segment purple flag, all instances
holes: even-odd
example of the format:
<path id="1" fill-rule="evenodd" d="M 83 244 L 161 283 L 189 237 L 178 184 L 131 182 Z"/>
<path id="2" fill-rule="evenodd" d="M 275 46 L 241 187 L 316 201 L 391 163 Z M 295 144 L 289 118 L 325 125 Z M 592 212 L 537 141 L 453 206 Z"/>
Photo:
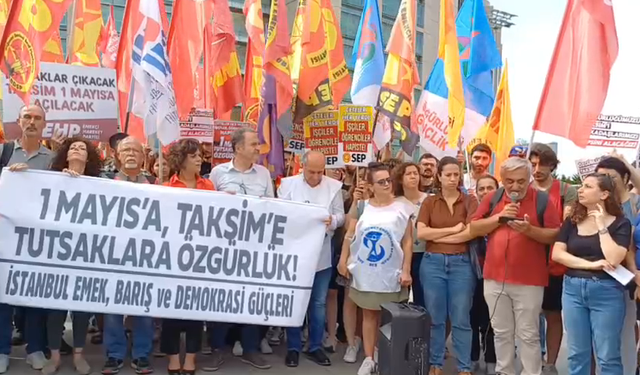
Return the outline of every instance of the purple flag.
<path id="1" fill-rule="evenodd" d="M 261 90 L 261 101 L 260 106 L 261 110 L 258 121 L 258 134 L 261 146 L 261 156 L 260 163 L 269 169 L 273 178 L 284 176 L 284 150 L 282 137 L 277 127 L 277 105 L 276 82 L 274 76 L 263 71 L 263 84 Z"/>

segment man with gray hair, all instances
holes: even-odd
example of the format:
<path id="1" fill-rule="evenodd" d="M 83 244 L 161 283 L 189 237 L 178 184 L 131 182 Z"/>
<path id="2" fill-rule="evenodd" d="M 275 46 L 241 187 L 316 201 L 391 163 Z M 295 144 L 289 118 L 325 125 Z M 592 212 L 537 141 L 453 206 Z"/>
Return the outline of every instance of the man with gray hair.
<path id="1" fill-rule="evenodd" d="M 257 164 L 260 156 L 260 145 L 258 135 L 252 128 L 242 128 L 232 132 L 231 141 L 234 156 L 231 161 L 218 165 L 212 170 L 210 178 L 214 185 L 216 190 L 234 194 L 238 194 L 274 198 L 274 187 L 269 170 L 264 166 Z M 258 350 L 260 339 L 260 332 L 257 326 L 244 325 L 241 330 L 241 354 L 239 353 L 241 361 L 259 369 L 268 369 L 272 366 L 259 355 Z M 225 344 L 226 337 L 231 324 L 223 323 L 212 323 L 208 328 L 212 352 L 212 358 L 208 366 L 203 367 L 203 371 L 216 371 L 224 364 L 224 358 L 222 354 Z"/>
<path id="2" fill-rule="evenodd" d="M 557 203 L 546 192 L 538 191 L 530 184 L 532 167 L 528 160 L 520 158 L 509 158 L 501 165 L 500 174 L 503 186 L 495 192 L 485 197 L 472 218 L 469 231 L 473 237 L 487 236 L 487 250 L 484 269 L 484 296 L 490 310 L 491 321 L 495 334 L 495 345 L 497 361 L 496 372 L 505 375 L 516 375 L 514 363 L 515 353 L 515 337 L 519 339 L 520 356 L 523 367 L 522 375 L 540 375 L 542 370 L 539 325 L 544 289 L 548 282 L 547 261 L 548 257 L 546 246 L 553 244 L 561 224 L 560 218 L 556 210 Z"/>
<path id="3" fill-rule="evenodd" d="M 296 202 L 319 205 L 328 208 L 329 214 L 325 221 L 327 231 L 324 239 L 312 288 L 309 304 L 309 349 L 306 355 L 309 359 L 322 366 L 328 366 L 332 363 L 324 352 L 322 346 L 326 315 L 326 302 L 332 274 L 332 253 L 331 244 L 334 231 L 344 224 L 345 219 L 344 204 L 342 194 L 342 182 L 335 180 L 324 175 L 325 169 L 325 156 L 317 151 L 308 151 L 302 156 L 303 174 L 282 179 L 278 192 L 279 198 Z M 302 350 L 301 333 L 301 328 L 287 328 L 287 355 L 285 359 L 285 365 L 289 367 L 297 367 L 299 363 L 299 354 Z"/>

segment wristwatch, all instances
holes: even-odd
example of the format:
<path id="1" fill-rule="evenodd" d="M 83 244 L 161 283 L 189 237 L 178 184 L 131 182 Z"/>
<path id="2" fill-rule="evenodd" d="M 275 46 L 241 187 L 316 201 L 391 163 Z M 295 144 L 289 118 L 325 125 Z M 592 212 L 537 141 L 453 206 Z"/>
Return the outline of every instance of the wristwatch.
<path id="1" fill-rule="evenodd" d="M 602 228 L 604 229 L 601 229 L 597 232 L 601 235 L 604 235 L 608 233 L 608 229 L 606 228 Z"/>

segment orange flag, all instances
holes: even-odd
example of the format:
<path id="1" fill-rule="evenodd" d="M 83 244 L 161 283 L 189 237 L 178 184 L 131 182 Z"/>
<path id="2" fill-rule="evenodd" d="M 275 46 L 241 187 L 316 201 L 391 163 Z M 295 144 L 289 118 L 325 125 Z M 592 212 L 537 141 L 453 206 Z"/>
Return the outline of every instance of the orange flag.
<path id="1" fill-rule="evenodd" d="M 291 75 L 292 70 L 289 57 L 291 53 L 291 46 L 288 31 L 287 10 L 285 0 L 272 0 L 271 3 L 269 24 L 267 28 L 268 32 L 266 38 L 264 56 L 264 70 L 263 74 L 273 76 L 276 86 L 276 96 L 277 118 L 280 118 L 291 106 L 294 95 L 292 78 Z M 266 98 L 262 98 L 261 106 L 263 105 Z M 271 102 L 270 97 L 267 101 Z"/>
<path id="2" fill-rule="evenodd" d="M 613 9 L 610 2 L 599 0 L 569 0 L 543 91 L 533 129 L 562 137 L 570 140 L 579 147 L 587 147 L 591 131 L 604 105 L 608 90 L 611 70 L 618 55 L 618 42 Z"/>
<path id="3" fill-rule="evenodd" d="M 113 11 L 113 6 L 111 6 L 109 18 L 107 24 L 103 30 L 100 49 L 102 54 L 101 62 L 103 67 L 114 69 L 116 65 L 119 41 L 119 36 L 116 29 Z"/>
<path id="4" fill-rule="evenodd" d="M 292 78 L 297 84 L 297 96 L 294 107 L 293 123 L 302 123 L 303 119 L 312 113 L 333 103 L 329 79 L 329 61 L 327 51 L 324 22 L 320 0 L 300 0 L 291 36 L 291 41 L 293 52 L 291 59 Z"/>
<path id="5" fill-rule="evenodd" d="M 76 0 L 74 14 L 75 20 L 71 36 L 72 44 L 72 50 L 69 54 L 69 62 L 74 65 L 92 66 L 96 67 L 100 66 L 99 49 L 103 27 L 102 20 L 102 12 L 100 0 Z"/>
<path id="6" fill-rule="evenodd" d="M 331 0 L 322 0 L 322 10 L 326 39 L 326 46 L 329 56 L 329 77 L 334 108 L 338 108 L 339 105 L 347 92 L 349 92 L 351 87 L 351 79 L 345 59 L 342 33 L 340 28 L 340 24 L 336 19 L 334 10 L 332 6 Z"/>
<path id="7" fill-rule="evenodd" d="M 387 47 L 388 55 L 378 101 L 379 114 L 377 120 L 376 129 L 384 129 L 389 125 L 398 135 L 403 149 L 408 155 L 412 155 L 419 140 L 419 136 L 412 120 L 413 114 L 414 88 L 421 83 L 415 60 L 415 50 L 416 2 L 411 0 L 403 0 L 400 5 L 399 12 L 391 32 Z"/>
<path id="8" fill-rule="evenodd" d="M 44 47 L 41 58 L 41 62 L 60 63 L 64 63 L 65 60 L 61 42 L 60 32 L 56 30 L 51 37 L 47 42 Z"/>
<path id="9" fill-rule="evenodd" d="M 132 62 L 133 38 L 136 33 L 135 26 L 140 24 L 141 16 L 139 12 L 140 4 L 140 0 L 127 0 L 122 25 L 121 34 L 116 63 L 116 72 L 118 84 L 119 97 L 120 123 L 121 129 L 142 142 L 147 142 L 144 130 L 144 124 L 142 120 L 134 115 L 130 113 L 130 119 L 127 127 L 126 122 L 132 74 Z M 163 24 L 163 29 L 167 30 L 169 26 L 165 8 L 164 1 L 159 1 L 160 10 Z"/>
<path id="10" fill-rule="evenodd" d="M 259 108 L 261 97 L 261 90 L 263 78 L 263 62 L 262 55 L 265 48 L 265 43 L 263 13 L 261 4 L 261 0 L 249 0 L 245 2 L 244 10 L 244 14 L 246 18 L 245 25 L 249 39 L 246 51 L 244 91 L 243 120 L 257 125 L 259 116 Z"/>
<path id="11" fill-rule="evenodd" d="M 236 40 L 231 12 L 229 7 L 228 0 L 214 0 L 213 16 L 213 22 L 206 25 L 205 32 L 205 72 L 207 79 L 206 94 L 207 108 L 213 108 L 216 112 L 217 119 L 231 111 L 235 106 L 243 101 L 243 89 L 242 74 L 235 46 Z"/>
<path id="12" fill-rule="evenodd" d="M 0 34 L 1 36 L 3 32 L 6 24 L 9 11 L 11 4 L 12 0 L 0 0 Z"/>
<path id="13" fill-rule="evenodd" d="M 39 65 L 46 42 L 50 39 L 59 28 L 62 19 L 72 0 L 39 0 L 36 6 L 32 6 L 33 2 L 29 0 L 14 0 L 10 10 L 0 46 L 2 53 L 0 67 L 8 79 L 9 86 L 25 103 L 29 103 L 31 86 L 39 74 Z"/>
<path id="14" fill-rule="evenodd" d="M 169 60 L 173 75 L 173 81 L 179 117 L 187 116 L 195 105 L 195 95 L 198 83 L 195 74 L 203 55 L 205 25 L 210 21 L 213 10 L 213 0 L 202 1 L 186 0 L 179 0 L 174 3 L 172 19 L 169 31 L 167 44 Z"/>

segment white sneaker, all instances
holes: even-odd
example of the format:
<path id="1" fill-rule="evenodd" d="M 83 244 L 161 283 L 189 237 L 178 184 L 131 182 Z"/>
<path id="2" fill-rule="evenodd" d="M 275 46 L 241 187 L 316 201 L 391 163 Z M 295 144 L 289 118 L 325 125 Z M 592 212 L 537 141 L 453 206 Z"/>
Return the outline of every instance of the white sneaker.
<path id="1" fill-rule="evenodd" d="M 477 361 L 472 361 L 471 370 L 471 372 L 476 372 L 480 370 L 480 363 Z"/>
<path id="2" fill-rule="evenodd" d="M 243 354 L 243 349 L 241 344 L 240 341 L 236 341 L 234 345 L 232 350 L 232 354 L 237 357 L 241 357 Z"/>
<path id="3" fill-rule="evenodd" d="M 343 358 L 344 362 L 349 363 L 355 363 L 357 360 L 358 350 L 356 346 L 348 346 L 346 350 L 345 354 Z"/>
<path id="4" fill-rule="evenodd" d="M 489 375 L 496 375 L 496 364 L 494 363 L 487 363 L 486 366 L 486 374 Z"/>
<path id="5" fill-rule="evenodd" d="M 7 372 L 7 371 L 9 367 L 9 356 L 4 354 L 0 354 L 0 374 Z"/>
<path id="6" fill-rule="evenodd" d="M 544 364 L 543 366 L 542 373 L 544 375 L 558 375 L 558 372 L 555 365 L 548 364 Z"/>
<path id="7" fill-rule="evenodd" d="M 42 370 L 45 366 L 47 364 L 47 360 L 43 352 L 42 351 L 38 351 L 27 355 L 26 362 L 29 365 L 35 370 Z"/>
<path id="8" fill-rule="evenodd" d="M 269 344 L 268 340 L 265 338 L 263 338 L 260 343 L 260 350 L 262 354 L 273 354 L 273 350 Z"/>
<path id="9" fill-rule="evenodd" d="M 376 364 L 374 360 L 370 357 L 366 357 L 368 358 L 365 358 L 362 364 L 357 373 L 357 375 L 370 375 L 375 373 L 376 368 Z"/>

